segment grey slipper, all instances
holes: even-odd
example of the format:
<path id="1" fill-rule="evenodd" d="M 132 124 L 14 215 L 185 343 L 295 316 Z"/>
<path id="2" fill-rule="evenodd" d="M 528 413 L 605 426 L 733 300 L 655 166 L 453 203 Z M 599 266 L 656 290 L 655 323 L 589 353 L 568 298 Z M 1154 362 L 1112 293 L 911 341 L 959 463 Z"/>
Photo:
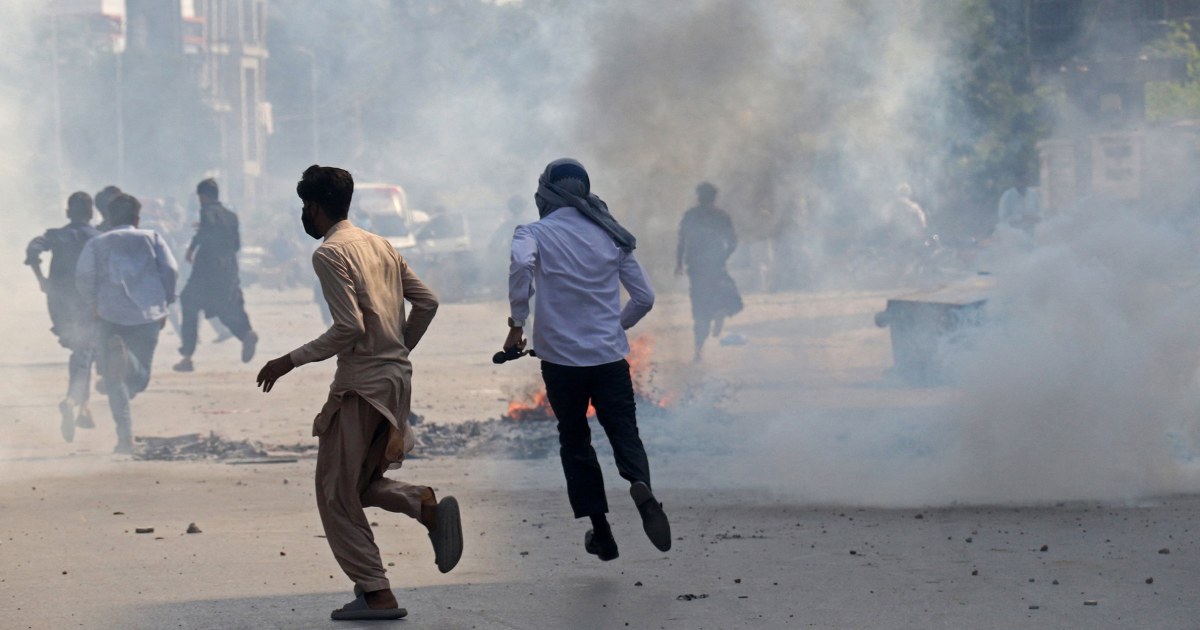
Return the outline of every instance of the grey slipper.
<path id="1" fill-rule="evenodd" d="M 447 573 L 455 567 L 461 558 L 463 547 L 463 542 L 460 513 L 458 504 L 455 498 L 451 496 L 446 496 L 437 504 L 437 527 L 428 534 L 435 550 L 435 561 L 440 572 Z"/>
<path id="2" fill-rule="evenodd" d="M 331 620 L 390 620 L 401 619 L 407 616 L 406 608 L 373 609 L 367 604 L 365 597 L 360 595 L 356 599 L 340 608 L 331 612 Z"/>

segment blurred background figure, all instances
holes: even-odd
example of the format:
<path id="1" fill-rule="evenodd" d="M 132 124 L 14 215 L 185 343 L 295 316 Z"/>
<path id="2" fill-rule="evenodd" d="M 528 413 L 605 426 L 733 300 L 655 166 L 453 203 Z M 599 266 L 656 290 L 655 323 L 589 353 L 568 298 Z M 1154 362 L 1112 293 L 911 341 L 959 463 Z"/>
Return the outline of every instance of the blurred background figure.
<path id="1" fill-rule="evenodd" d="M 1031 238 L 1037 225 L 1041 220 L 1040 197 L 1040 190 L 1036 187 L 1029 186 L 1023 179 L 1003 192 L 998 203 L 998 228 L 1002 226 L 1022 232 Z"/>
<path id="2" fill-rule="evenodd" d="M 31 267 L 42 290 L 46 295 L 53 331 L 61 345 L 71 351 L 68 367 L 69 376 L 67 396 L 59 403 L 62 436 L 68 442 L 72 442 L 76 426 L 89 429 L 95 426 L 88 407 L 93 341 L 92 315 L 87 309 L 76 286 L 75 273 L 77 262 L 86 243 L 101 232 L 89 224 L 93 216 L 93 204 L 91 196 L 84 192 L 75 192 L 69 197 L 66 213 L 69 223 L 63 227 L 50 229 L 30 242 L 26 250 L 25 264 Z M 51 257 L 48 276 L 44 276 L 41 269 L 40 254 L 50 251 Z"/>
<path id="3" fill-rule="evenodd" d="M 119 194 L 109 203 L 109 217 L 112 229 L 87 241 L 80 255 L 74 277 L 86 310 L 95 314 L 98 357 L 104 376 L 105 387 L 118 438 L 115 454 L 132 453 L 132 438 L 130 400 L 147 387 L 159 332 L 165 324 L 170 302 L 174 301 L 177 276 L 176 262 L 165 242 L 155 231 L 139 229 L 141 203 L 128 194 Z"/>
<path id="4" fill-rule="evenodd" d="M 480 269 L 489 276 L 483 284 L 489 292 L 494 291 L 498 287 L 505 286 L 508 270 L 508 266 L 512 238 L 516 227 L 522 223 L 522 213 L 527 207 L 527 202 L 521 197 L 514 195 L 507 200 L 506 205 L 507 210 L 501 221 L 490 236 L 485 253 L 486 259 L 481 261 Z"/>
<path id="5" fill-rule="evenodd" d="M 929 235 L 929 228 L 927 215 L 921 205 L 914 200 L 912 186 L 905 181 L 898 186 L 896 196 L 884 206 L 884 219 L 889 231 L 890 249 L 903 259 L 919 256 L 924 252 Z"/>
<path id="6" fill-rule="evenodd" d="M 100 215 L 101 221 L 96 227 L 101 232 L 105 232 L 112 228 L 112 224 L 110 223 L 108 210 L 110 202 L 118 195 L 122 194 L 122 190 L 115 185 L 109 185 L 95 194 L 95 209 Z"/>
<path id="7" fill-rule="evenodd" d="M 686 269 L 689 280 L 689 294 L 691 299 L 695 346 L 694 360 L 699 362 L 706 337 L 719 337 L 725 319 L 743 310 L 743 303 L 736 285 L 726 269 L 726 262 L 737 246 L 737 238 L 729 214 L 715 206 L 718 189 L 707 181 L 696 187 L 698 205 L 686 211 L 680 224 L 675 273 L 682 276 Z"/>
<path id="8" fill-rule="evenodd" d="M 246 313 L 238 273 L 237 253 L 241 246 L 237 215 L 220 203 L 218 183 L 212 179 L 205 179 L 198 184 L 196 191 L 201 205 L 199 227 L 187 250 L 186 258 L 192 265 L 192 271 L 187 284 L 180 296 L 182 314 L 180 355 L 184 358 L 173 367 L 176 371 L 189 372 L 195 369 L 191 358 L 197 345 L 199 315 L 202 311 L 207 318 L 217 317 L 232 334 L 242 341 L 241 361 L 248 362 L 253 358 L 258 340 Z"/>

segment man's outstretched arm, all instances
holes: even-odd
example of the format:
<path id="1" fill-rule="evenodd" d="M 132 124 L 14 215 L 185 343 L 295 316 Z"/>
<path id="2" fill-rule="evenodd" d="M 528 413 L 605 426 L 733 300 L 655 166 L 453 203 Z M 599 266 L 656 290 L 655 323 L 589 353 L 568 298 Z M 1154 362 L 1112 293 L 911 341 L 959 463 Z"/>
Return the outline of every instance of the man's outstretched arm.
<path id="1" fill-rule="evenodd" d="M 296 367 L 308 363 L 324 360 L 333 356 L 353 343 L 365 330 L 350 271 L 345 260 L 318 249 L 313 256 L 313 265 L 333 320 L 333 325 L 318 338 L 282 356 L 268 362 L 259 372 L 256 382 L 265 392 L 269 392 L 276 381 Z"/>

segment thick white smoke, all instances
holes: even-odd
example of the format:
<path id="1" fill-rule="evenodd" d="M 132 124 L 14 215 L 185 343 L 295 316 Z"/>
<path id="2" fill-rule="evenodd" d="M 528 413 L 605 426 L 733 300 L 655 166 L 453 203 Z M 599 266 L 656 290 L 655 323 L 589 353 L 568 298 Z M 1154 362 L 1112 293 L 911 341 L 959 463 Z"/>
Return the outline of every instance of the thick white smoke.
<path id="1" fill-rule="evenodd" d="M 947 348 L 953 389 L 930 395 L 935 404 L 905 409 L 859 407 L 848 413 L 798 411 L 768 422 L 737 451 L 749 464 L 737 466 L 736 481 L 769 486 L 781 493 L 819 502 L 907 506 L 959 503 L 1032 503 L 1071 500 L 1135 501 L 1145 497 L 1200 489 L 1200 381 L 1200 329 L 1194 322 L 1200 307 L 1200 287 L 1193 271 L 1200 264 L 1193 240 L 1173 226 L 1139 218 L 1131 208 L 1096 206 L 1080 214 L 1057 217 L 1040 226 L 1040 248 L 1008 259 L 996 268 L 996 287 L 987 301 L 988 323 L 956 347 Z"/>
<path id="2" fill-rule="evenodd" d="M 947 115 L 946 78 L 963 69 L 951 30 L 963 3 L 862 0 L 835 2 L 526 2 L 485 3 L 271 3 L 271 61 L 266 74 L 278 121 L 268 165 L 289 205 L 294 177 L 313 160 L 348 167 L 362 180 L 392 181 L 409 187 L 421 205 L 443 204 L 496 224 L 508 197 L 521 194 L 531 205 L 535 177 L 548 160 L 570 154 L 591 168 L 596 190 L 640 237 L 639 257 L 661 281 L 673 265 L 674 232 L 699 180 L 715 182 L 747 245 L 778 235 L 783 215 L 793 212 L 802 228 L 789 236 L 805 249 L 804 272 L 836 288 L 845 247 L 878 222 L 880 205 L 905 180 L 923 194 L 948 143 L 971 124 Z M 1039 250 L 993 269 L 998 285 L 988 304 L 990 322 L 968 346 L 952 350 L 956 389 L 934 393 L 935 402 L 883 409 L 851 404 L 841 411 L 803 409 L 763 423 L 690 429 L 694 435 L 731 440 L 738 457 L 712 478 L 716 483 L 771 486 L 793 497 L 816 501 L 894 505 L 1135 497 L 1197 488 L 1197 474 L 1189 456 L 1197 442 L 1199 328 L 1192 324 L 1200 299 L 1187 270 L 1198 268 L 1193 238 L 1174 227 L 1139 218 L 1139 208 L 1096 209 L 1042 223 Z M 2 237 L 10 253 L 0 265 L 0 289 L 27 307 L 1 311 L 4 329 L 45 331 L 44 309 L 19 251 L 34 234 L 61 221 L 65 194 L 78 187 L 93 192 L 108 183 L 70 175 L 63 191 L 44 167 L 54 164 L 44 32 L 35 18 L 44 3 L 21 0 L 0 3 L 0 135 L 0 189 L 6 190 L 6 215 L 21 222 Z M 304 116 L 311 114 L 309 65 L 283 62 L 307 53 L 318 68 L 316 112 L 322 120 L 319 155 L 312 156 Z M 20 370 L 6 370 L 1 398 L 9 402 L 27 390 Z M 134 191 L 186 197 L 187 191 Z"/>
<path id="3" fill-rule="evenodd" d="M 24 248 L 29 239 L 52 225 L 65 223 L 65 197 L 59 200 L 56 179 L 53 135 L 45 132 L 54 119 L 44 116 L 53 106 L 52 84 L 46 80 L 48 72 L 36 73 L 38 55 L 49 43 L 40 39 L 35 19 L 43 4 L 32 0 L 0 3 L 0 40 L 4 52 L 0 56 L 0 137 L 5 138 L 0 154 L 0 189 L 6 190 L 4 208 L 0 212 L 6 219 L 7 228 L 0 235 L 0 251 L 6 252 L 0 259 L 0 294 L 5 295 L 5 305 L 0 311 L 0 327 L 8 332 L 11 357 L 39 336 L 48 350 L 56 346 L 44 313 L 44 300 L 32 275 L 24 265 Z M 21 429 L 20 423 L 29 417 L 23 411 L 33 398 L 31 367 L 11 360 L 0 362 L 0 398 L 6 410 L 0 416 L 5 435 Z M 10 445 L 0 437 L 0 460 L 6 459 Z M 8 464 L 0 463 L 0 474 L 4 474 Z"/>

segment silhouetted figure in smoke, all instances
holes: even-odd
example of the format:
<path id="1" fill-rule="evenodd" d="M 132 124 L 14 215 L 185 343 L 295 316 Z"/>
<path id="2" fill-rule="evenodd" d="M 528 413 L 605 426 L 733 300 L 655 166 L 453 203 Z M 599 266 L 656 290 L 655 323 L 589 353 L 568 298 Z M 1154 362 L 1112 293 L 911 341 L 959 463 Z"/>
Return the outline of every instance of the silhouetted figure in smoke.
<path id="1" fill-rule="evenodd" d="M 886 249 L 889 249 L 903 261 L 918 259 L 926 254 L 929 236 L 928 219 L 924 209 L 914 200 L 912 187 L 907 183 L 901 183 L 897 188 L 896 196 L 885 205 L 883 211 L 883 220 L 887 229 L 886 242 L 880 245 Z"/>
<path id="2" fill-rule="evenodd" d="M 634 395 L 627 356 L 629 347 L 625 332 L 651 310 L 655 296 L 644 272 L 632 253 L 637 240 L 611 216 L 604 202 L 590 192 L 590 179 L 585 169 L 573 159 L 551 161 L 539 179 L 535 200 L 541 220 L 515 228 L 511 248 L 509 295 L 511 314 L 504 349 L 525 349 L 523 333 L 535 288 L 537 293 L 533 337 L 550 405 L 558 422 L 560 452 L 570 503 L 576 518 L 590 517 L 592 528 L 585 535 L 585 550 L 605 561 L 615 559 L 620 553 L 606 516 L 608 509 L 602 474 L 588 429 L 587 414 L 590 403 L 609 439 L 620 475 L 631 483 L 631 493 L 651 542 L 662 551 L 670 549 L 670 526 L 661 505 L 651 492 L 649 463 L 637 428 Z M 622 285 L 631 297 L 622 309 L 620 302 Z"/>
<path id="3" fill-rule="evenodd" d="M 527 201 L 523 201 L 521 197 L 515 196 L 509 198 L 506 204 L 507 211 L 496 229 L 492 233 L 485 251 L 486 259 L 482 262 L 481 267 L 488 276 L 488 286 L 502 286 L 503 280 L 507 275 L 506 271 L 507 267 L 502 263 L 509 257 L 511 243 L 514 232 L 521 222 L 521 216 L 527 207 Z"/>
<path id="4" fill-rule="evenodd" d="M 526 208 L 526 203 L 520 196 L 514 196 L 509 198 L 506 204 L 507 213 L 492 234 L 489 240 L 488 250 L 490 261 L 501 260 L 509 254 L 511 241 L 514 232 L 521 222 L 521 216 Z"/>
<path id="5" fill-rule="evenodd" d="M 1040 198 L 1039 190 L 1035 187 L 1030 187 L 1025 181 L 1021 181 L 1003 192 L 998 203 L 998 227 L 1003 227 L 1024 233 L 1027 237 L 1032 238 L 1037 224 L 1041 221 Z"/>
<path id="6" fill-rule="evenodd" d="M 198 184 L 196 191 L 201 205 L 199 227 L 187 250 L 186 257 L 193 267 L 187 284 L 180 296 L 182 319 L 180 330 L 182 345 L 179 350 L 183 358 L 173 369 L 187 373 L 195 369 L 191 358 L 196 348 L 200 312 L 209 318 L 216 317 L 242 342 L 241 361 L 248 362 L 253 358 L 258 340 L 246 313 L 239 280 L 237 254 L 240 247 L 238 216 L 220 203 L 218 184 L 212 179 L 205 179 Z"/>
<path id="7" fill-rule="evenodd" d="M 313 165 L 306 170 L 296 187 L 303 204 L 301 219 L 306 235 L 324 240 L 311 257 L 334 323 L 318 338 L 266 364 L 256 378 L 265 393 L 295 367 L 337 356 L 337 368 L 327 401 L 314 421 L 313 434 L 319 437 L 316 471 L 316 499 L 326 538 L 340 567 L 355 584 L 356 599 L 331 614 L 333 619 L 397 619 L 406 615 L 393 594 L 364 507 L 376 507 L 415 518 L 429 530 L 439 571 L 449 572 L 460 559 L 463 542 L 457 501 L 451 496 L 437 502 L 433 489 L 386 477 L 383 472 L 402 461 L 415 442 L 409 423 L 412 366 L 409 356 L 426 331 L 437 310 L 438 301 L 386 239 L 354 226 L 348 219 L 354 187 L 352 175 L 343 169 Z M 405 318 L 404 300 L 412 303 L 411 317 Z"/>
<path id="8" fill-rule="evenodd" d="M 152 361 L 160 330 L 166 323 L 169 304 L 174 301 L 177 276 L 176 262 L 165 242 L 155 231 L 138 229 L 141 204 L 128 194 L 121 194 L 112 199 L 108 209 L 112 228 L 88 241 L 80 255 L 76 271 L 76 282 L 82 299 L 96 318 L 99 359 L 118 438 L 115 453 L 128 453 L 132 451 L 130 399 L 145 389 L 149 381 Z"/>
<path id="9" fill-rule="evenodd" d="M 735 283 L 726 268 L 726 262 L 737 246 L 737 238 L 729 215 L 714 205 L 718 190 L 712 184 L 705 182 L 696 187 L 698 205 L 685 213 L 680 224 L 675 273 L 681 276 L 686 269 L 689 280 L 689 288 L 694 326 L 695 361 L 699 361 L 706 338 L 719 336 L 725 319 L 743 310 L 743 303 Z"/>
<path id="10" fill-rule="evenodd" d="M 101 232 L 90 225 L 93 214 L 92 198 L 86 192 L 75 192 L 69 198 L 66 213 L 69 223 L 63 227 L 50 229 L 30 242 L 26 250 L 25 263 L 32 268 L 41 289 L 46 295 L 53 331 L 61 345 L 71 351 L 68 367 L 69 379 L 67 395 L 59 404 L 62 435 L 67 442 L 72 442 L 76 427 L 91 428 L 95 427 L 88 405 L 94 338 L 92 316 L 79 293 L 75 280 L 77 262 L 86 243 Z M 48 276 L 42 275 L 40 255 L 50 251 L 51 257 Z"/>
<path id="11" fill-rule="evenodd" d="M 121 189 L 114 185 L 110 185 L 95 194 L 95 207 L 101 218 L 100 222 L 96 227 L 101 232 L 105 232 L 113 228 L 109 218 L 109 205 L 114 198 L 122 193 Z"/>

